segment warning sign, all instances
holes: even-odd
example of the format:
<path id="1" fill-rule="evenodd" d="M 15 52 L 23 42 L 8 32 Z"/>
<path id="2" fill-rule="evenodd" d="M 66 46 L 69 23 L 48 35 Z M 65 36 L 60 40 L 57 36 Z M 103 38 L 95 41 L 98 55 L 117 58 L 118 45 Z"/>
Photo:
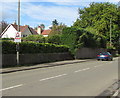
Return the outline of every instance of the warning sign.
<path id="1" fill-rule="evenodd" d="M 15 36 L 14 42 L 21 42 L 21 32 L 17 32 Z"/>

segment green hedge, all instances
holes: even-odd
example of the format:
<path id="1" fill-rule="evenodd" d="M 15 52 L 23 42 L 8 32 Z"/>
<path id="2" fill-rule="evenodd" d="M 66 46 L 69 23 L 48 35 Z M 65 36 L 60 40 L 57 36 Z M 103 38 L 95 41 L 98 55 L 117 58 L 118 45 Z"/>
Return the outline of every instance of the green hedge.
<path id="1" fill-rule="evenodd" d="M 19 45 L 19 50 L 21 54 L 30 53 L 58 53 L 65 52 L 69 52 L 69 48 L 67 46 L 63 45 L 58 45 L 47 43 L 43 43 L 29 42 L 21 42 Z M 5 54 L 15 54 L 16 52 L 16 43 L 15 43 L 11 41 L 2 41 L 2 53 Z"/>

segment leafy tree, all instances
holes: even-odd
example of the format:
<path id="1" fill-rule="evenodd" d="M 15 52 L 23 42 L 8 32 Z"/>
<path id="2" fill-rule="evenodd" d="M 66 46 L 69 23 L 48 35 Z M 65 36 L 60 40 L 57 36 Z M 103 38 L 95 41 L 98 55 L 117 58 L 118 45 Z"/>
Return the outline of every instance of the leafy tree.
<path id="1" fill-rule="evenodd" d="M 4 31 L 7 26 L 9 25 L 6 21 L 2 20 L 0 23 L 0 34 Z"/>
<path id="2" fill-rule="evenodd" d="M 49 35 L 50 36 L 57 35 L 55 34 L 59 35 L 57 34 L 62 34 L 62 30 L 66 27 L 66 25 L 61 23 L 60 25 L 53 25 L 53 26 Z"/>
<path id="3" fill-rule="evenodd" d="M 60 35 L 52 35 L 54 36 L 49 36 L 47 39 L 47 40 L 48 43 L 59 44 L 57 45 L 61 44 L 61 40 Z"/>
<path id="4" fill-rule="evenodd" d="M 58 21 L 56 19 L 52 21 L 52 25 L 55 26 L 53 25 L 58 25 Z"/>
<path id="5" fill-rule="evenodd" d="M 83 34 L 82 33 L 85 31 L 83 29 L 79 29 L 75 27 L 65 27 L 63 30 L 63 32 L 61 36 L 61 44 L 69 46 L 70 50 L 74 55 L 75 51 L 76 47 L 77 49 L 78 39 L 79 41 L 79 36 Z"/>
<path id="6" fill-rule="evenodd" d="M 97 45 L 94 38 L 93 39 L 94 35 L 93 34 L 89 32 L 86 32 L 84 33 L 79 37 L 78 44 L 81 44 L 83 48 L 84 47 L 88 47 L 92 48 L 97 46 Z"/>
<path id="7" fill-rule="evenodd" d="M 43 31 L 45 29 L 45 25 L 44 24 L 40 24 L 40 25 L 42 28 Z"/>
<path id="8" fill-rule="evenodd" d="M 112 38 L 118 40 L 118 33 L 117 33 L 119 29 L 120 31 L 120 11 L 117 11 L 120 9 L 117 9 L 117 6 L 113 4 L 106 2 L 108 3 L 92 3 L 91 2 L 90 7 L 87 7 L 83 9 L 78 8 L 80 9 L 78 9 L 79 13 L 79 17 L 73 25 L 74 26 L 84 28 L 88 30 L 89 28 L 89 30 L 101 35 L 106 36 L 107 41 L 109 42 L 110 28 L 110 20 L 112 20 L 112 34 L 114 37 Z M 113 42 L 113 45 L 117 44 L 118 46 L 117 42 L 119 41 L 115 42 Z M 113 39 L 112 41 L 114 41 Z"/>

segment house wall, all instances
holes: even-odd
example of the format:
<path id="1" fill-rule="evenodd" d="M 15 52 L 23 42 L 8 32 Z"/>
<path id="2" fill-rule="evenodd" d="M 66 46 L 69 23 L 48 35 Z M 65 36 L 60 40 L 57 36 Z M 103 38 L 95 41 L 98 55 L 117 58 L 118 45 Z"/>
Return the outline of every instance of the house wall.
<path id="1" fill-rule="evenodd" d="M 44 37 L 48 37 L 48 35 L 43 35 Z"/>
<path id="2" fill-rule="evenodd" d="M 74 58 L 68 53 L 42 53 L 40 54 L 20 54 L 20 63 L 21 65 L 28 64 L 39 64 L 45 62 L 60 61 L 65 60 L 69 60 Z M 3 54 L 2 57 L 2 65 L 3 67 L 10 66 L 15 66 L 17 64 L 16 61 L 16 54 Z"/>
<path id="3" fill-rule="evenodd" d="M 76 52 L 76 56 L 75 54 L 76 58 L 76 59 L 80 59 L 89 58 L 96 58 L 97 57 L 97 53 L 98 55 L 100 52 L 104 52 L 108 50 L 107 49 L 99 48 L 80 48 L 82 49 L 78 49 Z"/>
<path id="4" fill-rule="evenodd" d="M 4 31 L 6 32 L 2 35 L 2 38 L 15 38 L 15 37 L 17 30 L 11 25 L 7 30 L 8 31 Z"/>

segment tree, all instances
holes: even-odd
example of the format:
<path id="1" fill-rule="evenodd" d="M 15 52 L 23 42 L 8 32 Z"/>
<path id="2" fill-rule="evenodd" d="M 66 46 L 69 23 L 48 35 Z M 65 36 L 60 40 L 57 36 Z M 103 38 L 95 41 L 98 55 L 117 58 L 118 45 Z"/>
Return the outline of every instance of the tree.
<path id="1" fill-rule="evenodd" d="M 50 36 L 57 35 L 55 34 L 59 35 L 57 34 L 62 34 L 62 30 L 66 27 L 66 25 L 61 23 L 60 25 L 53 25 L 53 26 L 49 35 Z"/>
<path id="2" fill-rule="evenodd" d="M 52 25 L 55 26 L 53 25 L 58 25 L 58 21 L 56 19 L 52 21 Z"/>
<path id="3" fill-rule="evenodd" d="M 61 40 L 60 35 L 52 35 L 54 36 L 50 36 L 47 38 L 47 42 L 50 43 L 55 44 L 59 44 L 57 45 L 61 44 Z"/>
<path id="4" fill-rule="evenodd" d="M 5 21 L 3 19 L 0 23 L 0 34 L 3 32 L 8 25 L 9 24 Z"/>
<path id="5" fill-rule="evenodd" d="M 109 37 L 110 33 L 110 20 L 112 20 L 112 32 L 115 32 L 111 34 L 113 35 L 116 35 L 118 31 L 119 29 L 120 31 L 120 11 L 118 11 L 117 6 L 114 4 L 108 3 L 108 2 L 106 3 L 92 3 L 91 2 L 90 7 L 87 7 L 83 9 L 78 9 L 79 13 L 79 17 L 73 25 L 73 26 L 80 27 L 86 29 L 90 28 L 88 29 L 91 31 L 92 29 L 94 33 L 100 34 L 104 36 L 106 36 L 107 41 L 109 42 L 110 38 L 109 40 L 110 36 Z M 113 41 L 113 39 L 118 39 L 117 40 L 119 39 L 115 36 L 114 37 L 112 40 Z M 112 42 L 115 44 L 117 42 Z"/>
<path id="6" fill-rule="evenodd" d="M 42 28 L 43 31 L 45 29 L 45 25 L 44 24 L 40 24 L 40 25 Z"/>
<path id="7" fill-rule="evenodd" d="M 76 49 L 78 44 L 79 36 L 81 36 L 84 31 L 85 30 L 74 27 L 65 27 L 62 32 L 63 32 L 61 36 L 61 44 L 69 46 L 70 50 L 72 53 L 73 55 L 75 53 L 75 49 Z"/>

